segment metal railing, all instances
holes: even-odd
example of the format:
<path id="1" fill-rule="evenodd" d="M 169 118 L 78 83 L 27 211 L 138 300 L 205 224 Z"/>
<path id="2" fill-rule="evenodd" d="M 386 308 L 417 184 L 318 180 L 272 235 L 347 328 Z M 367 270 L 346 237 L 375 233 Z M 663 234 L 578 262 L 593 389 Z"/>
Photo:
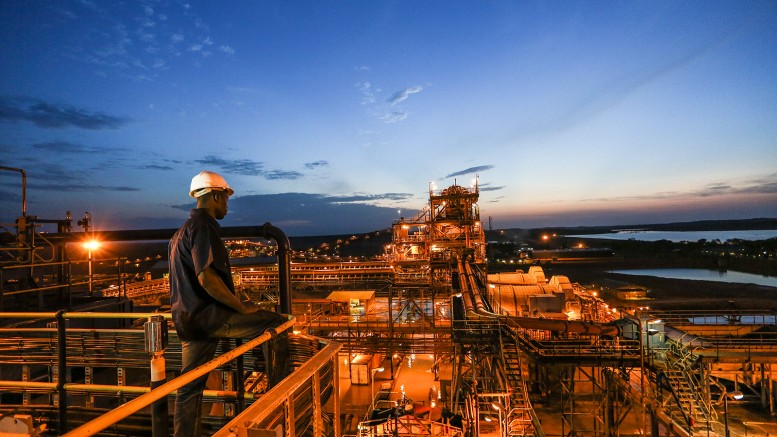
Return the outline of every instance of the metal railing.
<path id="1" fill-rule="evenodd" d="M 257 402 L 248 407 L 213 436 L 251 435 L 251 431 L 266 429 L 273 430 L 282 425 L 283 436 L 306 435 L 321 436 L 329 434 L 325 430 L 325 415 L 323 409 L 326 400 L 333 396 L 338 396 L 338 385 L 339 375 L 337 354 L 342 345 L 334 342 L 328 342 L 325 347 L 288 377 L 267 392 L 263 397 L 266 401 Z M 331 415 L 330 431 L 335 435 L 339 435 L 340 427 L 340 404 L 336 398 Z M 311 430 L 312 434 L 305 433 L 306 429 Z"/>
<path id="2" fill-rule="evenodd" d="M 19 264 L 8 266 L 0 266 L 0 312 L 5 311 L 5 300 L 10 297 L 36 294 L 40 296 L 45 292 L 54 291 L 59 291 L 65 294 L 68 308 L 72 305 L 73 292 L 77 290 L 85 292 L 91 292 L 97 287 L 117 286 L 117 295 L 122 295 L 126 278 L 123 261 L 127 258 L 112 258 L 110 259 L 94 259 L 25 264 Z M 115 274 L 88 275 L 74 275 L 74 267 L 91 263 L 104 263 L 114 261 L 117 268 Z M 54 280 L 50 283 L 39 284 L 31 282 L 24 283 L 18 278 L 32 278 L 37 271 L 39 275 L 42 270 L 52 272 L 49 276 Z M 7 287 L 12 280 L 16 280 L 19 285 L 13 289 Z M 24 275 L 19 272 L 29 269 L 29 275 Z"/>
<path id="3" fill-rule="evenodd" d="M 82 328 L 73 326 L 80 320 L 87 324 L 104 324 L 111 320 L 120 321 L 146 319 L 152 316 L 170 318 L 170 313 L 92 313 L 59 311 L 37 313 L 0 313 L 0 319 L 27 319 L 42 326 L 34 328 L 0 328 L 0 364 L 5 370 L 2 375 L 19 375 L 19 380 L 0 380 L 0 390 L 7 395 L 14 393 L 24 398 L 15 408 L 22 410 L 45 410 L 54 414 L 47 420 L 56 423 L 59 434 L 68 432 L 68 417 L 74 407 L 98 412 L 87 399 L 96 395 L 117 399 L 121 402 L 128 397 L 140 395 L 66 435 L 92 435 L 169 395 L 190 381 L 234 360 L 283 331 L 290 331 L 295 321 L 290 315 L 287 322 L 219 356 L 213 360 L 152 390 L 148 387 L 127 385 L 127 369 L 144 369 L 147 377 L 151 357 L 144 349 L 144 330 L 135 328 Z M 258 397 L 250 393 L 242 393 L 242 375 L 237 375 L 236 391 L 224 390 L 206 390 L 204 394 L 219 399 L 240 402 Z M 116 385 L 94 383 L 91 377 L 94 369 L 116 368 Z M 69 382 L 70 376 L 77 372 L 84 382 Z M 171 356 L 170 363 L 180 363 L 180 352 Z M 31 396 L 37 396 L 38 403 L 32 402 Z"/>

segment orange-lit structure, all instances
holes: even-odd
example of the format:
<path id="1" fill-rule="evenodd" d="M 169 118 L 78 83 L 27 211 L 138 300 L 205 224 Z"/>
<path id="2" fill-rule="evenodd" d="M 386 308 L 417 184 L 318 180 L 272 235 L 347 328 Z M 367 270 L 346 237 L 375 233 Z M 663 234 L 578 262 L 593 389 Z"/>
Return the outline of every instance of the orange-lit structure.
<path id="1" fill-rule="evenodd" d="M 610 308 L 600 297 L 563 276 L 547 277 L 539 265 L 523 271 L 487 274 L 485 233 L 480 219 L 477 182 L 470 188 L 453 185 L 438 192 L 430 188 L 428 205 L 413 219 L 402 218 L 392 225 L 393 240 L 386 248 L 386 261 L 291 264 L 286 236 L 270 226 L 223 229 L 225 236 L 271 236 L 279 243 L 278 266 L 233 268 L 234 279 L 255 300 L 298 316 L 286 325 L 295 370 L 276 387 L 265 387 L 256 372 L 243 381 L 241 356 L 254 346 L 228 345 L 208 370 L 221 378 L 220 388 L 205 391 L 206 398 L 224 406 L 207 418 L 214 435 L 354 436 L 433 435 L 468 436 L 543 436 L 551 424 L 560 426 L 553 435 L 605 437 L 630 433 L 627 423 L 646 434 L 678 436 L 720 434 L 723 426 L 716 412 L 716 401 L 728 385 L 741 386 L 765 409 L 775 412 L 777 341 L 773 328 L 777 314 L 763 310 L 726 310 L 719 313 L 659 313 Z M 84 233 L 70 233 L 70 217 L 57 222 L 57 234 L 37 232 L 41 221 L 27 215 L 23 201 L 22 215 L 15 225 L 18 238 L 0 248 L 0 307 L 0 402 L 0 414 L 19 422 L 29 417 L 28 435 L 73 431 L 75 435 L 92 435 L 95 431 L 75 432 L 97 420 L 115 435 L 147 435 L 155 415 L 142 408 L 169 395 L 191 372 L 152 390 L 146 383 L 149 364 L 148 342 L 137 322 L 159 314 L 130 312 L 142 300 L 154 302 L 169 291 L 165 278 L 132 283 L 120 267 L 114 275 L 94 274 L 92 253 L 84 261 L 66 257 L 65 246 L 94 236 L 88 215 L 78 222 Z M 358 354 L 386 357 L 430 354 L 439 383 L 438 404 L 464 418 L 464 429 L 396 413 L 393 420 L 360 424 L 355 430 L 341 422 L 340 363 Z M 168 240 L 174 230 L 100 232 L 103 241 Z M 332 305 L 331 289 L 370 293 L 371 305 Z M 163 352 L 172 368 L 180 368 L 180 345 L 173 331 Z M 291 288 L 317 294 L 291 302 Z M 394 379 L 396 361 L 389 358 L 386 370 Z M 56 313 L 44 306 L 50 302 L 65 303 Z M 46 278 L 45 286 L 22 281 L 28 278 Z M 541 409 L 542 421 L 533 405 L 553 406 Z"/>
<path id="2" fill-rule="evenodd" d="M 393 242 L 387 248 L 387 257 L 396 270 L 397 277 L 401 282 L 403 278 L 423 278 L 434 288 L 446 287 L 450 284 L 452 276 L 452 267 L 458 259 L 468 259 L 471 264 L 486 265 L 486 249 L 485 236 L 477 203 L 479 196 L 477 180 L 471 189 L 454 184 L 436 193 L 430 185 L 428 204 L 415 219 L 401 218 L 393 224 Z"/>

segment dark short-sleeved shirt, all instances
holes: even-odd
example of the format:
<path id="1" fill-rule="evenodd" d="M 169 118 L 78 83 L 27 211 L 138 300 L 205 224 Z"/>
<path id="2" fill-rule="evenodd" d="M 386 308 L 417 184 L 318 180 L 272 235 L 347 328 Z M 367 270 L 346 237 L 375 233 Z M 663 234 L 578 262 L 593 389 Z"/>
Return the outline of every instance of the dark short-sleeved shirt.
<path id="1" fill-rule="evenodd" d="M 172 318 L 179 337 L 183 340 L 195 340 L 207 338 L 214 330 L 223 325 L 229 316 L 234 314 L 234 310 L 219 302 L 207 293 L 198 280 L 198 275 L 208 267 L 213 268 L 231 291 L 235 293 L 227 250 L 221 239 L 218 222 L 203 209 L 193 209 L 189 218 L 174 235 L 169 244 L 169 259 Z"/>

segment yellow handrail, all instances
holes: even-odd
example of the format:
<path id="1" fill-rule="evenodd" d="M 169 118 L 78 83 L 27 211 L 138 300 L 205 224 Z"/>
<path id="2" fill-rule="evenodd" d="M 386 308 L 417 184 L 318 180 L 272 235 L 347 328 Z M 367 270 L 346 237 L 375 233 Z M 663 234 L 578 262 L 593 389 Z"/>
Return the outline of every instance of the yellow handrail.
<path id="1" fill-rule="evenodd" d="M 69 437 L 91 436 L 138 411 L 167 396 L 174 391 L 228 362 L 260 345 L 279 333 L 293 328 L 295 319 L 289 315 L 289 320 L 278 327 L 268 331 L 232 350 L 148 392 L 69 432 L 63 435 Z"/>

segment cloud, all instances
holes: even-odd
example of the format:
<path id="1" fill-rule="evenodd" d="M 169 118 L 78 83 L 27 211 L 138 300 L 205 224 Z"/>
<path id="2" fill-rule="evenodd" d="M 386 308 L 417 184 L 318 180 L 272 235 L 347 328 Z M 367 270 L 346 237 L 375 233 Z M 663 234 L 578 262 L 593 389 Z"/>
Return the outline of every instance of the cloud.
<path id="1" fill-rule="evenodd" d="M 322 167 L 325 167 L 329 165 L 328 161 L 323 160 L 319 160 L 319 161 L 310 162 L 304 164 L 305 168 L 312 170 L 315 169 Z"/>
<path id="2" fill-rule="evenodd" d="M 0 96 L 0 121 L 28 121 L 39 127 L 50 129 L 73 127 L 92 130 L 116 129 L 129 123 L 129 119 L 86 110 L 66 105 L 55 104 L 28 97 L 20 97 Z"/>
<path id="3" fill-rule="evenodd" d="M 261 176 L 268 180 L 294 180 L 304 177 L 302 173 L 295 171 L 275 170 L 265 170 L 263 162 L 254 161 L 245 159 L 229 160 L 210 155 L 199 160 L 195 160 L 196 163 L 207 166 L 214 166 L 226 172 L 231 173 L 249 176 Z"/>
<path id="4" fill-rule="evenodd" d="M 67 183 L 37 184 L 34 183 L 26 185 L 28 189 L 37 190 L 41 190 L 53 192 L 69 192 L 92 191 L 103 191 L 130 192 L 141 191 L 139 188 L 123 186 L 116 186 L 100 185 L 77 183 L 79 184 Z"/>
<path id="5" fill-rule="evenodd" d="M 386 114 L 381 117 L 380 120 L 387 124 L 392 123 L 396 123 L 403 120 L 407 118 L 408 116 L 407 112 L 401 111 L 395 111 Z"/>
<path id="6" fill-rule="evenodd" d="M 368 106 L 368 113 L 384 123 L 389 124 L 400 122 L 408 118 L 409 114 L 407 111 L 396 109 L 394 108 L 405 100 L 411 95 L 421 92 L 423 88 L 421 86 L 409 87 L 397 92 L 383 103 L 376 103 L 382 90 L 374 87 L 372 83 L 368 81 L 356 83 L 356 87 L 362 95 L 361 105 Z"/>
<path id="7" fill-rule="evenodd" d="M 479 173 L 480 172 L 489 170 L 495 167 L 493 165 L 485 165 L 481 166 L 472 167 L 451 173 L 445 176 L 445 178 L 449 178 L 462 175 Z"/>
<path id="8" fill-rule="evenodd" d="M 195 160 L 196 163 L 208 166 L 215 166 L 227 172 L 243 175 L 254 176 L 263 174 L 264 170 L 264 163 L 245 159 L 231 160 L 227 160 L 210 155 L 199 160 Z"/>
<path id="9" fill-rule="evenodd" d="M 326 197 L 334 203 L 369 202 L 379 200 L 404 200 L 415 197 L 409 193 L 384 193 L 382 194 L 365 195 L 367 194 L 344 196 L 332 196 Z"/>
<path id="10" fill-rule="evenodd" d="M 391 223 L 398 218 L 396 207 L 386 207 L 357 201 L 357 199 L 366 199 L 387 198 L 411 195 L 399 193 L 390 193 L 371 195 L 339 196 L 305 193 L 283 193 L 277 194 L 237 196 L 230 199 L 230 211 L 222 222 L 222 226 L 238 226 L 259 225 L 268 222 L 280 227 L 289 235 L 331 235 L 374 231 L 390 227 Z M 174 208 L 187 211 L 193 208 L 191 204 L 171 206 Z M 407 217 L 414 215 L 418 211 L 402 208 Z"/>
<path id="11" fill-rule="evenodd" d="M 37 149 L 59 153 L 82 154 L 96 154 L 110 152 L 127 152 L 130 150 L 123 148 L 114 148 L 104 147 L 100 148 L 94 147 L 89 147 L 81 144 L 73 143 L 66 141 L 51 141 L 53 142 L 37 143 L 32 145 L 32 147 Z"/>
<path id="12" fill-rule="evenodd" d="M 374 103 L 376 100 L 375 92 L 372 87 L 371 83 L 367 81 L 368 82 L 361 82 L 356 84 L 356 88 L 359 90 L 362 95 L 362 105 L 368 105 Z"/>
<path id="13" fill-rule="evenodd" d="M 242 87 L 230 86 L 225 88 L 229 93 L 241 95 L 253 95 L 258 94 L 262 92 L 262 90 L 258 88 L 246 87 Z"/>
<path id="14" fill-rule="evenodd" d="M 755 179 L 746 181 L 744 186 L 740 188 L 740 192 L 745 193 L 777 193 L 777 174 L 773 174 L 763 178 Z"/>
<path id="15" fill-rule="evenodd" d="M 72 5 L 74 11 L 66 15 L 72 20 L 93 16 L 101 21 L 99 31 L 82 32 L 79 44 L 70 45 L 65 55 L 99 67 L 94 74 L 106 76 L 117 74 L 137 80 L 154 80 L 158 79 L 141 73 L 153 68 L 155 72 L 180 65 L 180 57 L 187 51 L 198 55 L 194 62 L 199 64 L 201 58 L 207 58 L 221 52 L 227 56 L 235 54 L 234 48 L 219 41 L 218 45 L 210 34 L 209 27 L 198 15 L 197 10 L 190 5 L 177 2 L 124 2 L 88 2 L 80 0 Z M 168 18 L 175 17 L 175 21 Z"/>
<path id="16" fill-rule="evenodd" d="M 85 172 L 81 169 L 66 165 L 64 165 L 60 162 L 36 161 L 30 161 L 31 168 L 27 172 L 28 182 L 26 186 L 28 190 L 36 190 L 50 192 L 77 192 L 88 191 L 133 192 L 140 191 L 139 188 L 124 186 L 117 186 L 91 183 L 89 179 L 89 172 Z"/>
<path id="17" fill-rule="evenodd" d="M 206 49 L 214 44 L 209 36 L 203 39 L 201 43 L 193 44 L 190 46 L 188 50 L 194 52 L 200 52 L 204 56 L 209 56 L 213 53 Z"/>
<path id="18" fill-rule="evenodd" d="M 295 171 L 290 171 L 272 170 L 261 173 L 266 179 L 271 180 L 295 180 L 304 176 L 300 173 Z"/>
<path id="19" fill-rule="evenodd" d="M 419 86 L 414 87 L 409 87 L 405 89 L 394 94 L 388 101 L 389 104 L 394 105 L 402 102 L 407 99 L 410 95 L 422 92 L 423 87 Z"/>
<path id="20" fill-rule="evenodd" d="M 585 199 L 582 201 L 593 201 L 616 202 L 642 200 L 653 200 L 676 199 L 694 197 L 703 198 L 728 195 L 747 194 L 777 194 L 777 173 L 763 178 L 754 179 L 741 182 L 718 182 L 710 183 L 700 189 L 680 191 L 666 191 L 634 196 L 625 196 L 605 198 Z"/>
<path id="21" fill-rule="evenodd" d="M 152 164 L 149 164 L 136 167 L 136 168 L 143 170 L 151 170 L 166 171 L 173 170 L 173 166 L 162 165 Z"/>
<path id="22" fill-rule="evenodd" d="M 498 191 L 503 189 L 507 187 L 503 186 L 487 186 L 485 184 L 477 186 L 479 191 L 489 192 L 494 191 Z"/>

